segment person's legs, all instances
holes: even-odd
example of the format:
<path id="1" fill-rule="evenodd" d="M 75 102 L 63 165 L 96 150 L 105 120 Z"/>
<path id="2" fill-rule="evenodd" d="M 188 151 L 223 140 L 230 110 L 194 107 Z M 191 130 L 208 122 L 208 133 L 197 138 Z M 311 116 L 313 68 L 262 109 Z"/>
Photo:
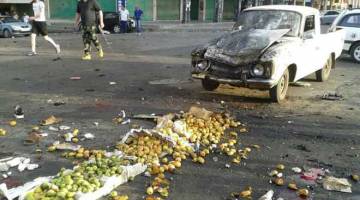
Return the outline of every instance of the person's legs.
<path id="1" fill-rule="evenodd" d="M 35 54 L 36 54 L 36 35 L 37 37 L 36 33 L 32 33 L 31 36 L 31 52 Z"/>
<path id="2" fill-rule="evenodd" d="M 55 49 L 57 54 L 61 53 L 60 52 L 60 45 L 56 44 L 53 39 L 48 36 L 48 33 L 47 26 L 46 22 L 39 22 L 38 26 L 39 30 L 39 32 L 43 35 L 44 39 L 52 45 Z"/>
<path id="3" fill-rule="evenodd" d="M 84 60 L 90 60 L 91 58 L 90 52 L 91 50 L 91 31 L 90 27 L 84 26 L 83 27 L 83 35 L 82 35 L 84 46 L 84 56 L 81 58 Z"/>
<path id="4" fill-rule="evenodd" d="M 121 31 L 121 33 L 126 33 L 127 27 L 126 28 L 126 24 L 127 26 L 126 21 L 120 21 Z"/>
<path id="5" fill-rule="evenodd" d="M 137 33 L 140 33 L 140 20 L 136 19 L 135 21 L 136 29 Z"/>
<path id="6" fill-rule="evenodd" d="M 127 21 L 124 21 L 124 33 L 127 33 L 128 25 Z"/>
<path id="7" fill-rule="evenodd" d="M 105 56 L 103 55 L 103 51 L 97 36 L 96 33 L 96 28 L 97 27 L 93 26 L 91 28 L 91 40 L 94 45 L 96 48 L 98 52 L 99 57 L 103 58 L 101 57 Z"/>
<path id="8" fill-rule="evenodd" d="M 29 56 L 36 55 L 36 37 L 39 31 L 38 32 L 37 22 L 33 22 L 32 25 L 31 41 L 31 52 L 28 53 Z"/>

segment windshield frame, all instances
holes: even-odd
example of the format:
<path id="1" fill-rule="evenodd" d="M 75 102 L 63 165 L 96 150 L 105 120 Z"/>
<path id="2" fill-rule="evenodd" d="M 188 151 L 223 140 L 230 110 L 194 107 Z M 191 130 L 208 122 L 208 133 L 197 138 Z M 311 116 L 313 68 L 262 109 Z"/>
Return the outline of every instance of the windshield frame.
<path id="1" fill-rule="evenodd" d="M 248 12 L 252 12 L 267 11 L 281 11 L 294 13 L 300 16 L 300 20 L 299 29 L 295 35 L 289 35 L 287 34 L 283 36 L 292 37 L 300 37 L 300 35 L 302 31 L 303 18 L 303 14 L 300 12 L 292 10 L 282 9 L 251 9 L 249 10 L 245 10 L 240 14 L 239 18 L 244 14 Z M 233 30 L 239 30 L 238 27 L 240 26 L 236 26 L 239 22 L 239 20 L 237 20 L 234 25 L 233 28 Z"/>

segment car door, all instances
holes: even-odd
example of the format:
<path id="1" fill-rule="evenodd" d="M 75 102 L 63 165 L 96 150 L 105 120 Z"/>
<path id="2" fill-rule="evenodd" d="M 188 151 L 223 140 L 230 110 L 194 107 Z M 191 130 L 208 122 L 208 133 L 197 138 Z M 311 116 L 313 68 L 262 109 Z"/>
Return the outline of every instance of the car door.
<path id="1" fill-rule="evenodd" d="M 315 24 L 315 15 L 308 15 L 307 17 L 306 15 L 303 31 L 302 41 L 299 54 L 297 57 L 299 58 L 297 72 L 295 79 L 297 80 L 302 78 L 314 72 L 314 68 L 319 67 L 320 62 L 321 62 L 318 55 L 320 50 L 318 39 L 317 40 L 318 34 L 316 33 Z"/>
<path id="2" fill-rule="evenodd" d="M 352 43 L 352 42 L 360 40 L 360 13 L 355 13 L 357 14 L 349 14 L 343 17 L 339 22 L 337 26 L 337 27 L 342 28 L 346 31 L 345 36 L 345 43 Z"/>

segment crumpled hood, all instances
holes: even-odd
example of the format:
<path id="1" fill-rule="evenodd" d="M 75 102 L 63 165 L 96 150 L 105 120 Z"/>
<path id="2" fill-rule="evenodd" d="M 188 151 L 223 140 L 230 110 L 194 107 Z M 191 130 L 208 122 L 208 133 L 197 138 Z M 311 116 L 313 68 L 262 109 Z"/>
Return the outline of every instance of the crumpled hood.
<path id="1" fill-rule="evenodd" d="M 213 41 L 207 45 L 207 49 L 204 56 L 205 58 L 215 60 L 219 62 L 226 63 L 232 65 L 238 65 L 242 63 L 249 63 L 257 60 L 263 51 L 274 43 L 287 33 L 288 33 L 289 29 L 270 30 L 256 29 L 250 29 L 246 30 L 242 30 L 233 32 L 222 36 Z"/>

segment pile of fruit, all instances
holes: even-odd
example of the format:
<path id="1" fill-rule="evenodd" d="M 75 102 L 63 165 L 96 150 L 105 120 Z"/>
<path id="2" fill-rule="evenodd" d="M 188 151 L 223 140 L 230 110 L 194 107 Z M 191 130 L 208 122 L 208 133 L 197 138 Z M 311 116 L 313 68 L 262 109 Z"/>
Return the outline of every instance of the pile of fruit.
<path id="1" fill-rule="evenodd" d="M 183 161 L 189 158 L 195 163 L 202 164 L 206 163 L 206 157 L 212 152 L 217 152 L 232 157 L 232 162 L 236 164 L 240 163 L 242 159 L 246 159 L 253 148 L 260 148 L 256 145 L 250 146 L 240 149 L 240 144 L 238 144 L 238 132 L 226 130 L 238 128 L 240 133 L 247 131 L 242 124 L 234 120 L 225 114 L 213 113 L 204 109 L 196 109 L 196 112 L 190 112 L 179 115 L 167 115 L 158 119 L 158 125 L 154 129 L 140 131 L 128 138 L 123 142 L 117 143 L 116 148 L 127 156 L 131 156 L 135 157 L 135 162 L 148 165 L 146 175 L 152 175 L 153 177 L 151 184 L 147 186 L 146 192 L 147 194 L 146 200 L 160 200 L 169 196 L 170 184 L 171 180 L 165 176 L 169 173 L 173 173 L 181 168 Z M 103 176 L 113 176 L 120 175 L 122 171 L 121 166 L 128 165 L 130 162 L 116 157 L 109 158 L 105 158 L 103 151 L 91 150 L 81 148 L 77 151 L 64 153 L 64 157 L 87 158 L 91 160 L 82 163 L 71 172 L 62 171 L 55 179 L 48 183 L 42 185 L 27 195 L 27 200 L 38 199 L 53 199 L 54 197 L 62 199 L 73 199 L 76 192 L 92 192 L 103 186 L 99 178 Z M 111 199 L 116 199 L 117 195 L 113 194 Z M 121 199 L 126 199 L 124 195 Z"/>
<path id="2" fill-rule="evenodd" d="M 128 139 L 125 143 L 121 143 L 117 145 L 117 149 L 128 155 L 136 156 L 138 162 L 148 164 L 147 173 L 155 177 L 146 190 L 148 200 L 166 198 L 169 196 L 170 182 L 166 177 L 165 173 L 172 173 L 182 167 L 182 161 L 190 157 L 194 163 L 205 164 L 207 155 L 214 151 L 220 152 L 232 157 L 234 163 L 239 164 L 242 159 L 246 159 L 251 150 L 250 146 L 240 150 L 237 143 L 238 135 L 235 131 L 225 134 L 226 130 L 230 128 L 236 128 L 242 125 L 224 114 L 212 114 L 206 118 L 202 118 L 190 113 L 186 113 L 174 120 L 168 117 L 158 120 L 158 125 L 161 120 L 161 127 L 157 126 L 156 130 L 163 138 L 158 136 L 144 133 L 140 133 L 133 137 Z M 170 142 L 163 137 L 168 137 L 172 139 Z M 253 145 L 254 148 L 260 148 L 256 145 Z"/>
<path id="3" fill-rule="evenodd" d="M 42 199 L 40 200 L 63 199 L 70 200 L 74 199 L 76 193 L 79 192 L 86 193 L 95 191 L 104 185 L 103 184 L 100 179 L 101 177 L 106 176 L 118 176 L 122 174 L 123 170 L 121 166 L 125 166 L 130 164 L 130 162 L 115 156 L 110 158 L 98 158 L 91 160 L 88 162 L 84 162 L 76 167 L 72 171 L 63 169 L 60 172 L 55 178 L 48 183 L 44 183 L 27 194 L 25 200 L 33 200 Z"/>

